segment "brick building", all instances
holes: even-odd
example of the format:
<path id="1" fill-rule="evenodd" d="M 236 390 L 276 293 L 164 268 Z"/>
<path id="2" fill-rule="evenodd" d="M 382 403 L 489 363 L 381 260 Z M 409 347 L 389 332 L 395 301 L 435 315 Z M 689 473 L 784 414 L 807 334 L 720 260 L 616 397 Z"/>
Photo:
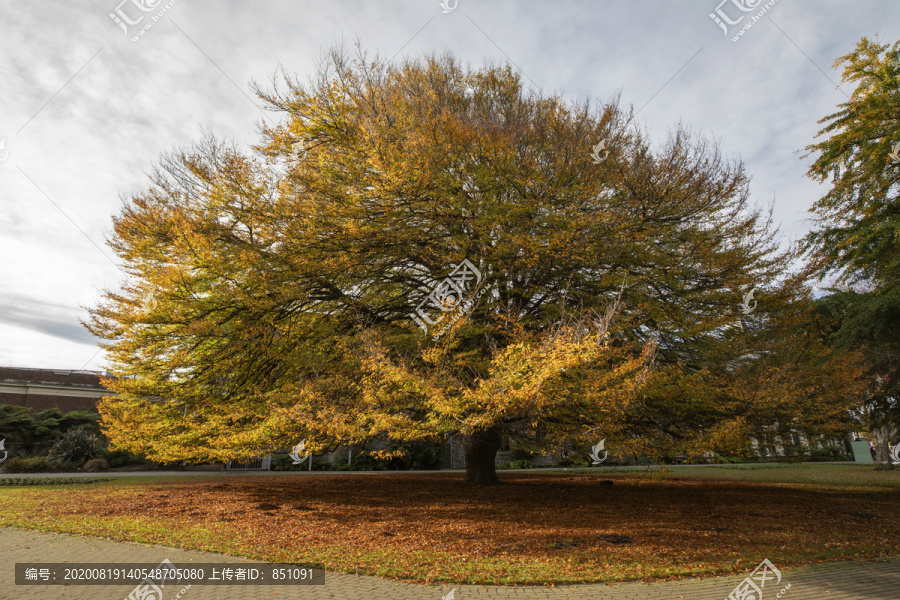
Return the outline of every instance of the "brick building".
<path id="1" fill-rule="evenodd" d="M 102 397 L 115 394 L 101 385 L 100 380 L 101 372 L 89 371 L 40 369 L 0 367 L 0 404 L 28 407 L 34 412 L 55 407 L 65 412 L 82 409 L 93 410 Z"/>

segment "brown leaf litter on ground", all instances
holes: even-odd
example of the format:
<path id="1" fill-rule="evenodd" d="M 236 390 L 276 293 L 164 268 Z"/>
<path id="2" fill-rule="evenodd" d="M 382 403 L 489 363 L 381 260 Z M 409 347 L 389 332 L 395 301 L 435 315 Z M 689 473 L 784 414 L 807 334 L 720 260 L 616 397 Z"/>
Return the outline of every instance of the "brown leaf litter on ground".
<path id="1" fill-rule="evenodd" d="M 503 474 L 501 486 L 464 485 L 459 474 L 310 475 L 308 476 L 235 476 L 198 481 L 111 486 L 42 500 L 43 511 L 85 517 L 149 518 L 177 530 L 182 524 L 204 534 L 205 549 L 276 561 L 316 561 L 330 569 L 382 575 L 413 581 L 465 580 L 482 583 L 567 582 L 624 579 L 655 579 L 751 570 L 764 556 L 779 565 L 897 554 L 900 549 L 900 507 L 884 492 L 819 490 L 797 485 L 680 480 L 650 481 L 630 476 L 615 477 L 614 485 L 603 485 L 596 477 L 561 474 Z"/>

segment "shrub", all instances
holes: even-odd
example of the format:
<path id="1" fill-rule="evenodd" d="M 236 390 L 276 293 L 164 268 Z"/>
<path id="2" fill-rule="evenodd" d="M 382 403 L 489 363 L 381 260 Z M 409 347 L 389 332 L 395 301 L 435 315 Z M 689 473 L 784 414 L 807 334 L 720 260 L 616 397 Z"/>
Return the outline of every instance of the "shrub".
<path id="1" fill-rule="evenodd" d="M 104 446 L 102 438 L 83 427 L 77 427 L 67 431 L 56 440 L 50 450 L 48 461 L 52 466 L 58 467 L 72 465 L 77 467 L 83 465 L 87 460 L 97 457 L 102 451 Z"/>
<path id="2" fill-rule="evenodd" d="M 442 462 L 442 446 L 441 442 L 419 441 L 392 443 L 384 450 L 391 451 L 401 451 L 400 455 L 388 459 L 382 458 L 377 458 L 368 452 L 364 451 L 353 456 L 351 470 L 366 471 L 409 470 L 433 470 L 440 469 Z"/>
<path id="3" fill-rule="evenodd" d="M 44 471 L 50 469 L 47 460 L 43 457 L 32 457 L 24 458 L 14 457 L 8 459 L 1 465 L 6 473 L 24 473 Z"/>
<path id="4" fill-rule="evenodd" d="M 781 456 L 776 458 L 774 462 L 781 463 L 800 463 L 802 462 L 807 458 L 803 455 L 788 455 L 786 456 Z"/>
<path id="5" fill-rule="evenodd" d="M 102 458 L 96 458 L 87 461 L 83 468 L 86 471 L 91 472 L 106 471 L 109 467 L 107 461 Z"/>
<path id="6" fill-rule="evenodd" d="M 373 456 L 368 452 L 363 451 L 357 454 L 352 459 L 352 470 L 357 471 L 384 471 L 389 469 L 389 462 L 387 459 L 377 458 Z"/>
<path id="7" fill-rule="evenodd" d="M 293 464 L 293 459 L 288 455 L 276 455 L 270 466 L 271 470 L 278 471 L 299 471 L 308 469 L 308 462 L 304 461 L 299 464 Z"/>
<path id="8" fill-rule="evenodd" d="M 63 413 L 59 408 L 51 408 L 32 413 L 28 408 L 9 405 L 0 405 L 0 439 L 6 439 L 8 446 L 14 448 L 18 453 L 35 454 L 42 453 L 52 445 L 53 441 L 68 430 L 84 426 L 92 433 L 99 434 L 99 415 L 96 411 L 80 410 Z"/>
<path id="9" fill-rule="evenodd" d="M 758 462 L 759 459 L 754 457 L 730 456 L 716 456 L 714 462 L 717 464 L 737 464 L 749 462 Z"/>
<path id="10" fill-rule="evenodd" d="M 59 420 L 60 428 L 63 432 L 81 427 L 97 435 L 101 434 L 100 427 L 100 416 L 98 412 L 91 410 L 82 410 L 84 409 L 67 412 Z"/>
<path id="11" fill-rule="evenodd" d="M 108 464 L 110 468 L 118 468 L 134 464 L 141 464 L 147 461 L 142 457 L 125 450 L 114 450 L 104 449 L 100 452 L 99 457 L 105 460 Z"/>
<path id="12" fill-rule="evenodd" d="M 511 460 L 508 466 L 509 469 L 530 469 L 535 468 L 535 464 L 531 460 L 525 459 L 521 459 L 519 460 Z"/>
<path id="13" fill-rule="evenodd" d="M 0 470 L 7 473 L 18 473 L 27 472 L 24 470 L 25 458 L 17 457 L 10 457 L 1 464 L 0 465 Z"/>
<path id="14" fill-rule="evenodd" d="M 0 405 L 0 439 L 6 439 L 6 447 L 18 448 L 22 446 L 25 441 L 33 437 L 35 424 L 28 408 L 10 405 Z"/>
<path id="15" fill-rule="evenodd" d="M 808 457 L 808 456 L 804 447 L 800 445 L 790 444 L 786 444 L 783 446 L 784 456 L 778 458 L 776 462 L 788 462 L 792 463 L 805 461 Z"/>
<path id="16" fill-rule="evenodd" d="M 842 450 L 837 446 L 827 446 L 822 448 L 814 448 L 810 450 L 810 461 L 820 462 L 839 461 L 843 456 Z"/>

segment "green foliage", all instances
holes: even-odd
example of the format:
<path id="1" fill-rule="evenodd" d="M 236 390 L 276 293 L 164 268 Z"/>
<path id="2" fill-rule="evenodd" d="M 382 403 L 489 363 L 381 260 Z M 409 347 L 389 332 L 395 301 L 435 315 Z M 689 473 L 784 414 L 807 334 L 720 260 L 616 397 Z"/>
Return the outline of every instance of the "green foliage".
<path id="1" fill-rule="evenodd" d="M 807 148 L 809 154 L 818 154 L 807 175 L 820 183 L 831 182 L 831 189 L 813 205 L 817 224 L 804 239 L 804 249 L 810 258 L 810 271 L 821 278 L 834 277 L 843 289 L 832 288 L 832 294 L 820 302 L 822 320 L 830 331 L 829 341 L 839 350 L 862 348 L 867 364 L 869 385 L 854 412 L 858 427 L 874 432 L 880 453 L 876 467 L 890 467 L 886 449 L 891 430 L 900 426 L 900 319 L 900 166 L 890 154 L 900 141 L 900 44 L 880 44 L 863 37 L 850 52 L 834 61 L 834 67 L 843 66 L 842 81 L 854 89 L 849 100 L 839 105 L 839 110 L 818 121 L 825 124 L 819 135 L 825 138 Z"/>
<path id="2" fill-rule="evenodd" d="M 104 440 L 98 435 L 91 432 L 89 428 L 81 426 L 67 431 L 56 440 L 50 450 L 48 457 L 48 462 L 55 467 L 73 466 L 80 467 L 88 460 L 97 457 L 102 451 L 104 447 Z"/>
<path id="3" fill-rule="evenodd" d="M 34 426 L 34 422 L 28 409 L 24 407 L 8 405 L 0 405 L 0 439 L 6 439 L 6 447 L 9 448 L 14 445 L 20 445 L 29 439 L 33 434 Z"/>
<path id="4" fill-rule="evenodd" d="M 839 111 L 819 120 L 825 124 L 818 136 L 829 135 L 817 144 L 807 147 L 808 154 L 818 154 L 807 175 L 817 181 L 833 183 L 831 189 L 813 205 L 818 225 L 805 237 L 805 247 L 814 260 L 814 266 L 820 274 L 842 270 L 845 281 L 872 280 L 878 287 L 887 286 L 895 287 L 900 281 L 900 238 L 896 233 L 900 227 L 900 212 L 898 208 L 897 184 L 900 179 L 900 165 L 894 164 L 890 155 L 893 145 L 900 142 L 900 121 L 897 116 L 900 105 L 900 41 L 892 45 L 874 43 L 863 37 L 852 51 L 834 61 L 835 68 L 843 66 L 842 81 L 855 88 L 849 100 L 839 105 Z"/>
<path id="5" fill-rule="evenodd" d="M 442 451 L 443 445 L 439 442 L 432 442 L 414 441 L 412 442 L 406 442 L 389 447 L 399 449 L 405 453 L 401 456 L 391 460 L 390 464 L 392 469 L 409 470 L 435 470 L 441 468 L 442 458 Z"/>
<path id="6" fill-rule="evenodd" d="M 76 428 L 83 428 L 87 431 L 99 435 L 101 434 L 100 425 L 100 416 L 98 412 L 87 410 L 77 410 L 65 413 L 59 421 L 61 430 L 66 431 Z"/>
<path id="7" fill-rule="evenodd" d="M 21 458 L 15 457 L 5 460 L 0 466 L 5 472 L 12 473 L 25 473 L 46 471 L 50 469 L 50 465 L 45 457 L 35 457 Z"/>
<path id="8" fill-rule="evenodd" d="M 29 452 L 38 452 L 47 448 L 64 430 L 62 426 L 64 415 L 60 409 L 56 408 L 50 408 L 32 414 L 31 416 L 33 423 L 29 440 L 26 442 Z"/>
<path id="9" fill-rule="evenodd" d="M 357 471 L 419 470 L 436 470 L 441 468 L 442 456 L 442 444 L 438 442 L 416 441 L 409 442 L 393 442 L 384 449 L 388 452 L 401 452 L 398 456 L 387 458 L 378 457 L 367 451 L 363 451 L 354 455 L 352 459 L 352 470 Z"/>
<path id="10" fill-rule="evenodd" d="M 517 460 L 511 460 L 508 464 L 508 469 L 531 469 L 536 468 L 535 463 L 528 459 L 519 459 Z"/>
<path id="11" fill-rule="evenodd" d="M 271 470 L 276 471 L 303 471 L 308 470 L 308 459 L 299 464 L 295 464 L 292 458 L 288 455 L 276 455 L 273 459 L 270 465 Z"/>
<path id="12" fill-rule="evenodd" d="M 352 457 L 352 471 L 385 471 L 389 470 L 389 460 L 374 456 L 370 452 L 362 451 Z"/>
<path id="13" fill-rule="evenodd" d="M 142 464 L 148 462 L 141 456 L 137 455 L 125 450 L 112 450 L 105 448 L 100 452 L 99 457 L 105 460 L 108 464 L 110 468 L 118 468 L 131 465 Z"/>
<path id="14" fill-rule="evenodd" d="M 100 435 L 99 421 L 101 417 L 97 411 L 79 410 L 64 413 L 56 407 L 32 413 L 25 407 L 6 405 L 0 405 L 0 439 L 7 438 L 7 447 L 13 446 L 16 453 L 33 454 L 38 453 L 48 448 L 54 440 L 67 431 L 81 426 L 94 434 Z"/>
<path id="15" fill-rule="evenodd" d="M 846 458 L 844 451 L 838 446 L 833 445 L 820 448 L 812 448 L 809 453 L 810 455 L 809 460 L 815 462 L 826 462 L 839 461 Z"/>

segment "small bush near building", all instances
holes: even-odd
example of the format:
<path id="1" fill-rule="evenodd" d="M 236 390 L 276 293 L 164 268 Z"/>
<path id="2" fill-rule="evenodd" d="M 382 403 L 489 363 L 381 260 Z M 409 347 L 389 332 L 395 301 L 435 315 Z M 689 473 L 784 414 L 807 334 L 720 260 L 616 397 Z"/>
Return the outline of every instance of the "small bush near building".
<path id="1" fill-rule="evenodd" d="M 102 438 L 85 427 L 77 427 L 62 434 L 54 443 L 49 452 L 48 461 L 53 467 L 81 467 L 87 461 L 98 456 L 104 448 L 104 444 Z"/>
<path id="2" fill-rule="evenodd" d="M 828 446 L 821 448 L 814 448 L 810 450 L 810 461 L 817 462 L 824 462 L 839 461 L 843 459 L 844 457 L 843 453 L 840 447 L 836 446 Z"/>
<path id="3" fill-rule="evenodd" d="M 131 465 L 136 465 L 143 464 L 147 462 L 145 458 L 124 450 L 116 450 L 102 449 L 98 457 L 105 460 L 110 468 L 119 468 Z"/>
<path id="4" fill-rule="evenodd" d="M 6 460 L 2 465 L 4 472 L 9 473 L 22 473 L 39 472 L 49 470 L 50 466 L 45 457 L 32 457 L 24 458 L 14 457 Z"/>

